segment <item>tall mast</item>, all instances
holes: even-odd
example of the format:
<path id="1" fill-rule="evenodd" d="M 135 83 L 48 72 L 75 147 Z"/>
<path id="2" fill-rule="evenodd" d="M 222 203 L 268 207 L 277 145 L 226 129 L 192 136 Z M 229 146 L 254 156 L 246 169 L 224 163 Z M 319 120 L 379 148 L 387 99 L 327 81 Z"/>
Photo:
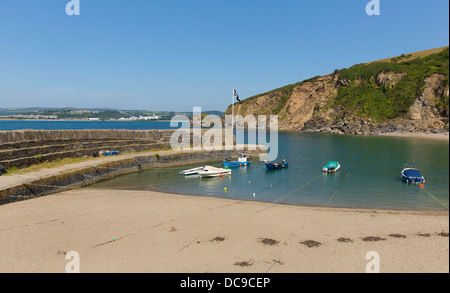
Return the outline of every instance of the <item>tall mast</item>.
<path id="1" fill-rule="evenodd" d="M 234 131 L 234 96 L 235 90 L 233 87 L 232 102 L 232 134 Z"/>

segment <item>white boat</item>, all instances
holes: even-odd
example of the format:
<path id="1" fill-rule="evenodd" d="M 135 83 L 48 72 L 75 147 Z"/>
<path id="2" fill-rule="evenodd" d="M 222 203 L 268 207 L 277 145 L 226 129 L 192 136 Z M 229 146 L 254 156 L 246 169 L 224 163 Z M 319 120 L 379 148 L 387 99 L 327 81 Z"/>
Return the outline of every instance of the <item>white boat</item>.
<path id="1" fill-rule="evenodd" d="M 199 175 L 202 177 L 219 177 L 227 175 L 231 175 L 231 170 L 229 169 L 218 168 L 210 166 L 205 166 L 203 169 L 203 170 L 198 171 L 198 175 Z"/>
<path id="2" fill-rule="evenodd" d="M 179 173 L 180 175 L 189 176 L 194 175 L 198 175 L 198 172 L 204 169 L 206 167 L 197 167 L 199 168 L 194 168 L 186 170 L 180 171 Z"/>

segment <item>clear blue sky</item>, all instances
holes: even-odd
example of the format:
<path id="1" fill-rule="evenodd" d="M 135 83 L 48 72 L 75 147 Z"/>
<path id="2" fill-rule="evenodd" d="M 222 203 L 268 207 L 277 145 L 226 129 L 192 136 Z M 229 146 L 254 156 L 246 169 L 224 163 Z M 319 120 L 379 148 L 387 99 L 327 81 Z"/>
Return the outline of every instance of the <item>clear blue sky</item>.
<path id="1" fill-rule="evenodd" d="M 200 106 L 205 110 L 225 110 L 231 103 L 233 87 L 244 98 L 319 75 L 323 75 L 355 64 L 449 45 L 449 0 L 381 0 L 381 16 L 367 16 L 365 10 L 368 0 L 271 0 L 80 0 L 81 16 L 66 16 L 65 7 L 69 0 L 2 0 L 0 4 L 0 107 L 18 107 L 39 106 L 108 107 L 124 109 L 191 111 L 193 106 Z"/>

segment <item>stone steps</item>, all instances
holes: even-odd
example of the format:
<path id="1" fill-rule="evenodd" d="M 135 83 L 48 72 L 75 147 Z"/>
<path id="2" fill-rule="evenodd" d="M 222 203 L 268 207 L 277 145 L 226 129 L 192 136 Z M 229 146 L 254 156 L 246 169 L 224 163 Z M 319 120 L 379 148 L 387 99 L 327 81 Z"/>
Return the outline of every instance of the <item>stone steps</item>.
<path id="1" fill-rule="evenodd" d="M 55 152 L 42 154 L 33 156 L 24 156 L 12 159 L 4 160 L 0 161 L 0 165 L 6 168 L 16 167 L 20 168 L 24 168 L 28 167 L 32 165 L 39 164 L 45 162 L 49 162 L 53 161 L 57 159 L 72 158 L 77 158 L 86 156 L 91 157 L 101 151 L 109 150 L 120 151 L 121 153 L 132 152 L 150 151 L 170 147 L 167 143 L 155 143 L 151 144 L 146 143 L 142 144 L 129 144 L 120 146 L 112 145 L 105 146 L 93 148 L 88 148 L 71 150 L 59 152 Z"/>
<path id="2" fill-rule="evenodd" d="M 158 141 L 145 141 L 123 140 L 109 140 L 107 141 L 98 141 L 82 142 L 78 142 L 67 144 L 62 144 L 46 145 L 34 147 L 27 147 L 16 149 L 4 150 L 0 150 L 0 161 L 11 160 L 20 158 L 25 157 L 40 156 L 51 153 L 57 153 L 66 151 L 70 151 L 80 149 L 91 149 L 106 148 L 103 150 L 113 150 L 118 147 L 135 144 L 146 144 L 163 143 Z"/>

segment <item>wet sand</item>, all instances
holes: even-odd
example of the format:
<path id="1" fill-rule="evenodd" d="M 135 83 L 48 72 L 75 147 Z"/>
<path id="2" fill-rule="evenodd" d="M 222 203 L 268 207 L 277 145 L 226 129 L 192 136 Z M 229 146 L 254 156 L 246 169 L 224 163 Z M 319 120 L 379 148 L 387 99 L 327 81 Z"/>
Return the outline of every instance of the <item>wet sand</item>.
<path id="1" fill-rule="evenodd" d="M 442 141 L 446 141 L 449 142 L 449 135 L 447 134 L 436 134 L 428 133 L 430 134 L 424 133 L 399 133 L 396 132 L 392 133 L 383 133 L 378 135 L 381 136 L 387 136 L 400 137 L 411 138 L 426 139 Z"/>
<path id="2" fill-rule="evenodd" d="M 278 273 L 287 272 L 291 273 L 336 272 L 364 273 L 367 265 L 366 254 L 375 250 L 380 256 L 380 269 L 382 273 L 403 272 L 449 272 L 449 212 L 437 212 L 379 211 L 304 207 L 203 197 L 176 195 L 148 191 L 104 190 L 84 188 L 30 200 L 0 206 L 0 272 L 49 272 L 64 273 L 67 264 L 66 253 L 73 250 L 80 254 L 80 272 L 207 273 Z"/>

